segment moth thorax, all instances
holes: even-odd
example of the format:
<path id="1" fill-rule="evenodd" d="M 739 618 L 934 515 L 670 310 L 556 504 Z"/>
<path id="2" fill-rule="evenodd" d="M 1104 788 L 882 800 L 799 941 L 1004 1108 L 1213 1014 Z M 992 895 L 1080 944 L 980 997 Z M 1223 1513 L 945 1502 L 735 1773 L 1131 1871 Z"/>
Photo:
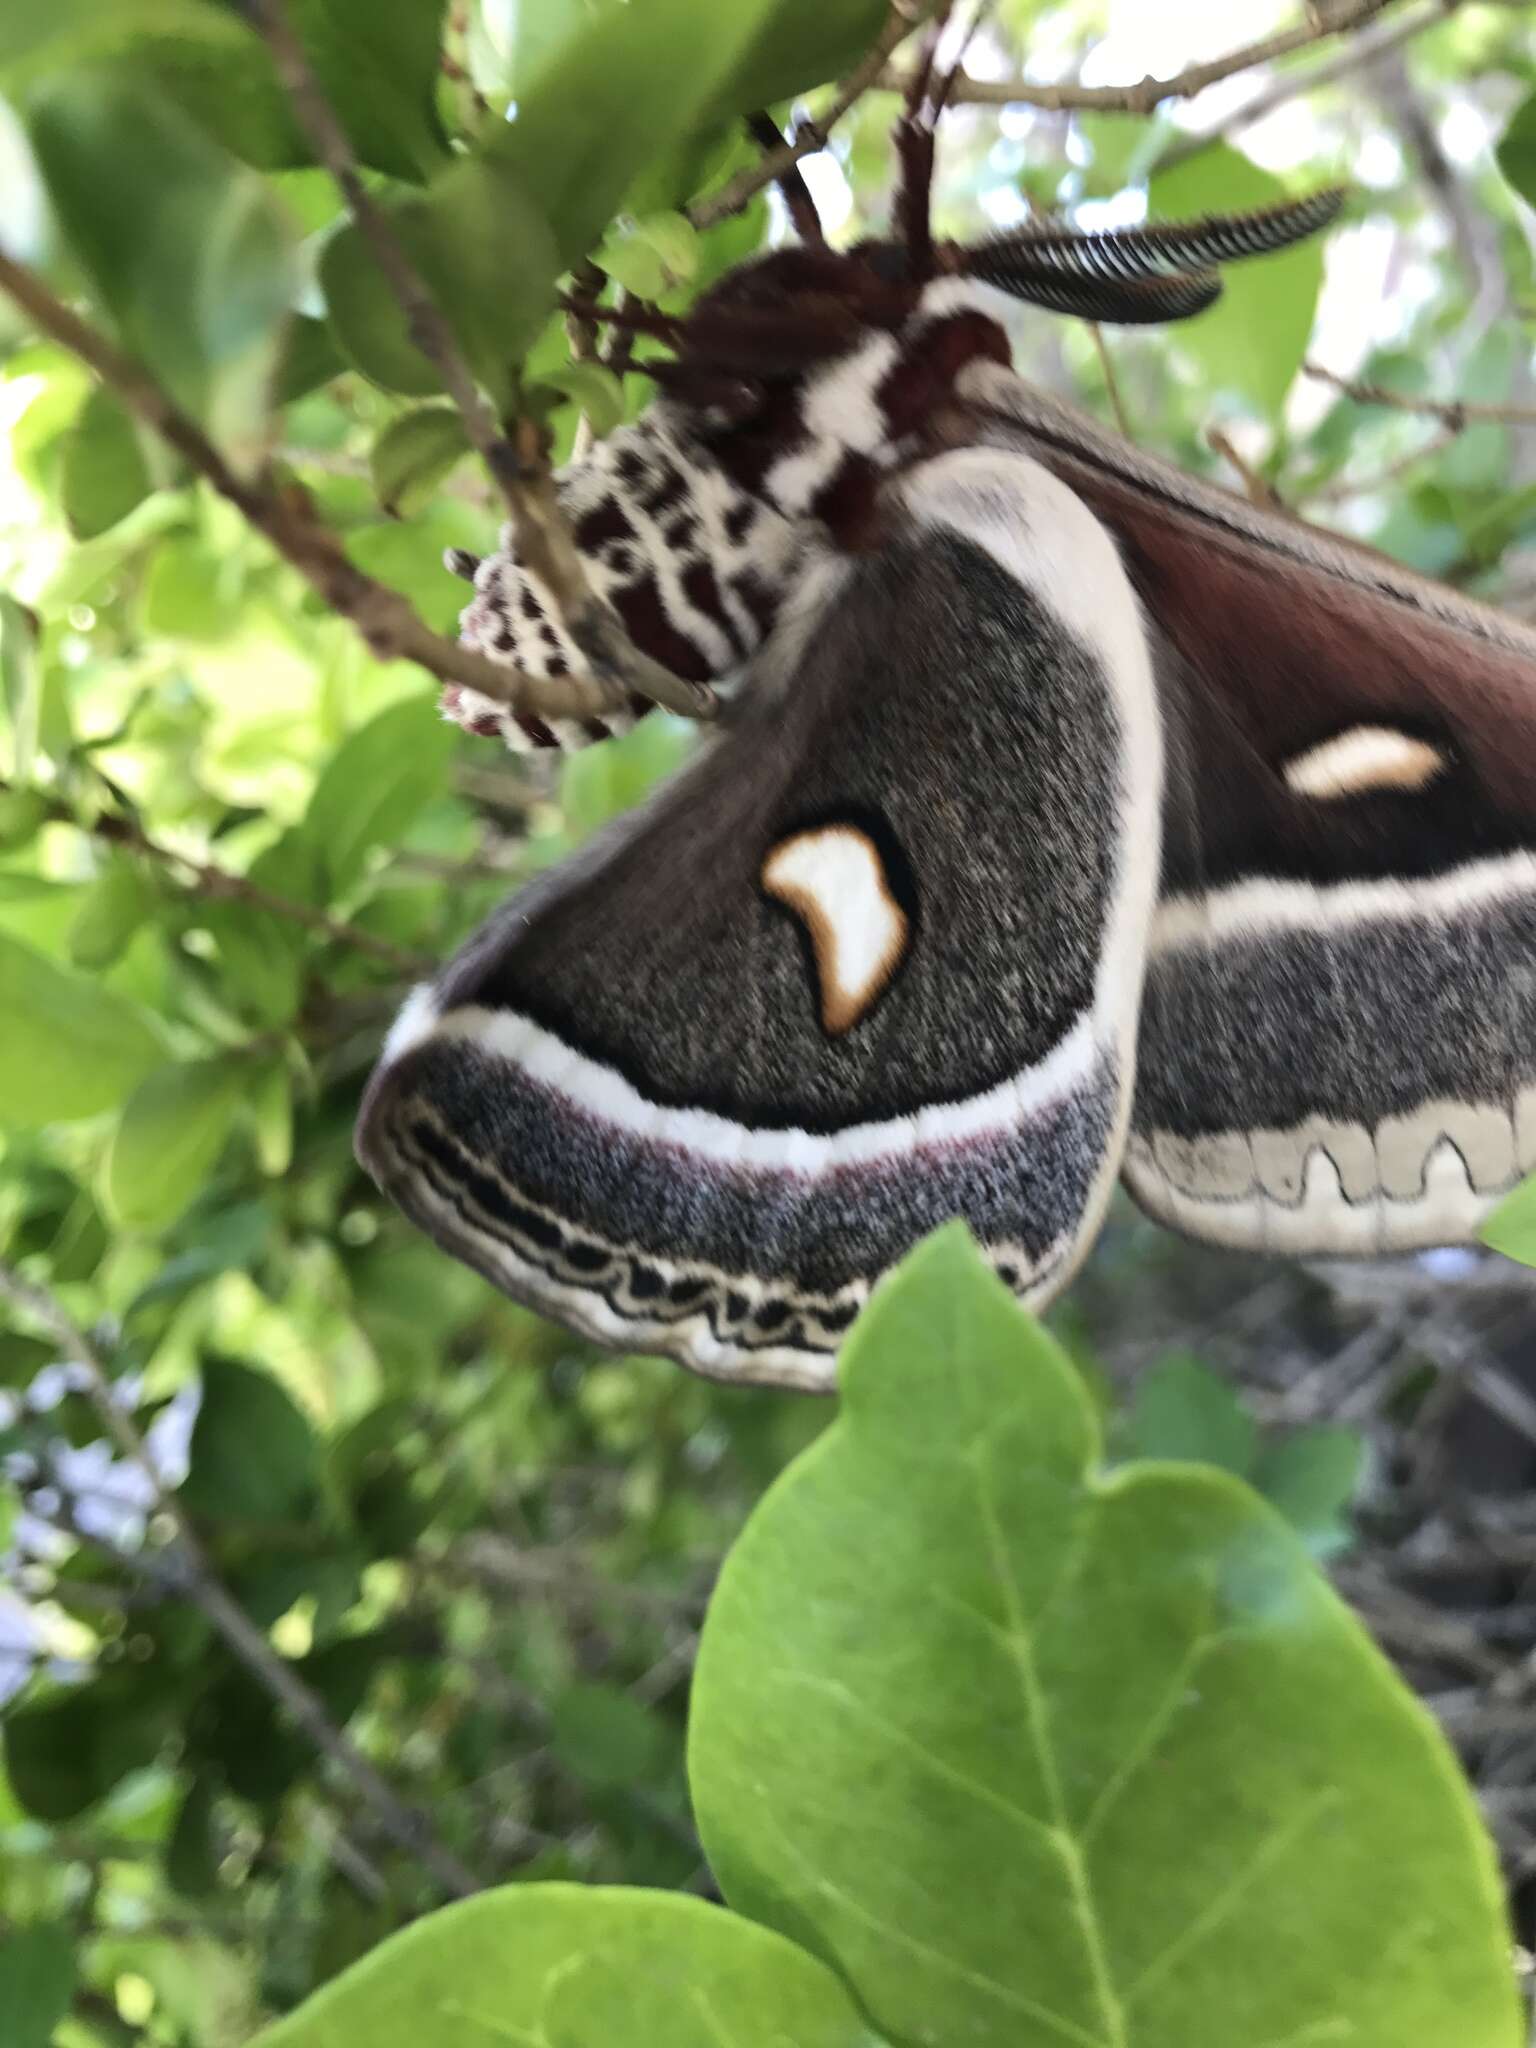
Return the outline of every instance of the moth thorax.
<path id="1" fill-rule="evenodd" d="M 680 676 L 697 682 L 727 677 L 746 662 L 773 624 L 798 549 L 792 522 L 729 477 L 701 444 L 681 409 L 661 400 L 635 423 L 616 432 L 557 478 L 558 494 L 595 592 L 614 606 L 636 646 Z M 460 617 L 461 640 L 489 656 L 542 676 L 561 676 L 581 667 L 581 657 L 559 622 L 557 609 L 539 578 L 519 560 L 509 527 L 498 550 L 473 568 L 475 595 Z M 451 684 L 443 693 L 443 712 L 469 730 L 502 737 L 511 748 L 578 747 L 630 725 L 643 704 L 599 722 L 549 721 L 514 713 L 469 690 Z"/>
<path id="2" fill-rule="evenodd" d="M 813 518 L 828 528 L 835 543 L 858 549 L 876 537 L 871 530 L 882 479 L 921 449 L 928 424 L 953 398 L 956 378 L 978 358 L 1008 364 L 1011 356 L 1005 332 L 985 308 L 982 291 L 967 281 L 947 278 L 927 287 L 915 315 L 894 331 L 873 329 L 853 348 L 791 387 L 773 404 L 767 424 L 716 441 L 716 452 L 735 480 L 766 498 L 788 518 Z"/>

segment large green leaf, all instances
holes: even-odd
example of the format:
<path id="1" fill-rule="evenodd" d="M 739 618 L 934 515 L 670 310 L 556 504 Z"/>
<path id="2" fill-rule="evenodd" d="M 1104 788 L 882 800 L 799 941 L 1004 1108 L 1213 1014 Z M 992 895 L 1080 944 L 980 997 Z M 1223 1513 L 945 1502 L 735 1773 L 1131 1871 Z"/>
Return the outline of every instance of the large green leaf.
<path id="1" fill-rule="evenodd" d="M 832 1972 L 783 1939 L 698 1899 L 652 1891 L 529 1883 L 492 1892 L 439 1912 L 390 1940 L 253 2043 L 253 2048 L 346 2048 L 363 2039 L 373 2048 L 421 2048 L 421 2044 L 515 2043 L 522 2048 L 791 2048 L 880 2048 Z"/>
<path id="2" fill-rule="evenodd" d="M 1347 2040 L 1356 2048 L 1451 2040 L 1460 2048 L 1517 2048 L 1522 2037 L 1494 1857 L 1465 1784 L 1440 1734 L 1274 1514 L 1238 1480 L 1207 1467 L 1150 1464 L 1102 1475 L 1091 1403 L 1063 1355 L 1017 1307 L 957 1225 L 926 1244 L 881 1289 L 844 1351 L 842 1418 L 762 1503 L 726 1565 L 705 1630 L 694 1695 L 690 1770 L 705 1846 L 730 1903 L 821 1953 L 844 1974 L 877 2024 L 899 2040 L 1021 2048 L 1202 2048 Z"/>
<path id="3" fill-rule="evenodd" d="M 1198 362 L 1211 390 L 1237 392 L 1262 414 L 1277 414 L 1304 357 L 1313 326 L 1323 273 L 1323 244 L 1315 238 L 1279 254 L 1239 263 L 1223 272 L 1224 294 L 1210 310 L 1170 331 L 1172 345 Z M 1286 186 L 1226 144 L 1213 144 L 1176 167 L 1152 177 L 1149 198 L 1154 217 L 1174 221 L 1271 205 L 1289 196 Z"/>
<path id="4" fill-rule="evenodd" d="M 228 1059 L 170 1064 L 147 1076 L 129 1099 L 113 1141 L 107 1162 L 106 1189 L 112 1212 L 125 1228 L 157 1229 L 175 1220 L 199 1192 L 221 1153 L 250 1079 L 242 1064 Z"/>
<path id="5" fill-rule="evenodd" d="M 28 1128 L 93 1115 L 117 1106 L 149 1069 L 163 1060 L 164 1050 L 143 1013 L 87 976 L 71 973 L 7 935 L 0 932 L 0 1123 Z"/>
<path id="6" fill-rule="evenodd" d="M 504 410 L 511 403 L 513 369 L 549 314 L 560 261 L 551 232 L 517 169 L 489 157 L 463 158 L 435 179 L 424 195 L 403 200 L 390 215 L 391 231 L 449 323 L 474 372 Z M 442 389 L 438 371 L 412 340 L 406 319 L 362 229 L 349 223 L 330 239 L 321 258 L 320 274 L 333 336 L 347 357 L 369 378 L 388 389 L 421 396 Z"/>
<path id="7" fill-rule="evenodd" d="M 71 247 L 128 346 L 237 459 L 250 460 L 259 449 L 298 276 L 293 238 L 284 214 L 264 181 L 213 142 L 162 93 L 132 76 L 90 68 L 51 80 L 32 97 L 30 130 L 53 204 Z"/>

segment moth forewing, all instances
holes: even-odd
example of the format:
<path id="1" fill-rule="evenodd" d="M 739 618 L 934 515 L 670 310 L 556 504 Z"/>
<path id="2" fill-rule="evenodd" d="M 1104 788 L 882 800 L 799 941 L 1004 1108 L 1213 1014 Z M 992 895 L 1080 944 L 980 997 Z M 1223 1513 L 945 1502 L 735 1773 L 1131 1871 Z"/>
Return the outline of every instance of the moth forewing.
<path id="1" fill-rule="evenodd" d="M 1137 1007 L 1159 864 L 1161 741 L 1149 642 L 1112 542 L 1079 499 L 1028 457 L 979 449 L 940 456 L 893 482 L 889 538 L 879 549 L 814 569 L 756 660 L 724 732 L 678 782 L 579 859 L 513 901 L 419 1002 L 373 1081 L 359 1150 L 380 1183 L 423 1228 L 513 1296 L 612 1347 L 661 1351 L 713 1376 L 825 1387 L 841 1336 L 878 1276 L 939 1221 L 964 1216 L 1010 1285 L 1036 1303 L 1058 1291 L 1091 1240 L 1118 1167 L 1131 1100 Z"/>

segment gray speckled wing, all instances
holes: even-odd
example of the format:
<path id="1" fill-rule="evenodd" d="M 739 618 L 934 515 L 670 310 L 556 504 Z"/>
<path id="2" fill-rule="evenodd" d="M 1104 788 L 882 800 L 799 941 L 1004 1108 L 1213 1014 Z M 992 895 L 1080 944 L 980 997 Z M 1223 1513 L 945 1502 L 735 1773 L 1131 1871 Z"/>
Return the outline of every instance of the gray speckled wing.
<path id="1" fill-rule="evenodd" d="M 1240 1247 L 1295 1253 L 1378 1253 L 1470 1239 L 1500 1198 L 1536 1167 L 1536 632 L 1359 546 L 1259 509 L 1160 463 L 1000 369 L 969 378 L 981 430 L 1050 464 L 1111 528 L 1149 617 L 1169 742 L 1162 893 L 1148 961 L 1126 1182 L 1150 1213 L 1193 1234 Z"/>
<path id="2" fill-rule="evenodd" d="M 1111 543 L 1074 494 L 1020 455 L 961 450 L 910 473 L 894 538 L 876 554 L 816 566 L 760 657 L 726 730 L 658 798 L 508 904 L 402 1017 L 363 1108 L 359 1153 L 379 1182 L 420 1226 L 512 1295 L 611 1346 L 662 1351 L 715 1376 L 826 1386 L 837 1344 L 875 1279 L 933 1225 L 963 1215 L 1021 1296 L 1041 1301 L 1063 1283 L 1092 1234 L 1118 1165 L 1129 1107 L 1136 1011 L 1158 864 L 1161 738 L 1147 638 Z"/>

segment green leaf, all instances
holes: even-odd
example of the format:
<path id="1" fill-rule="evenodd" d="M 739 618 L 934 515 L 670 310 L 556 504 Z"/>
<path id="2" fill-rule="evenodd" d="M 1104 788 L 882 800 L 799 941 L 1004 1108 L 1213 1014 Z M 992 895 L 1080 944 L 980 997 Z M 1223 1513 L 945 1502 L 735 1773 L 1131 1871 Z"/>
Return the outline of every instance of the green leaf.
<path id="1" fill-rule="evenodd" d="M 885 0 L 781 0 L 764 15 L 754 41 L 737 64 L 722 112 L 744 112 L 779 102 L 810 87 L 841 77 L 870 48 L 886 17 Z M 917 20 L 934 11 L 930 0 L 919 0 L 912 13 Z"/>
<path id="2" fill-rule="evenodd" d="M 391 421 L 375 441 L 370 454 L 370 468 L 375 491 L 382 506 L 395 516 L 407 516 L 430 501 L 440 484 L 469 451 L 470 446 L 461 416 L 451 405 L 422 406 Z"/>
<path id="3" fill-rule="evenodd" d="M 767 2048 L 881 2048 L 831 1971 L 789 1942 L 701 1900 L 653 1891 L 526 1883 L 491 1892 L 433 1914 L 388 1941 L 259 2038 L 252 2048 L 334 2048 L 341 2042 L 368 2040 L 372 2048 L 419 2048 L 419 2044 L 485 2040 L 556 2048 Z"/>
<path id="4" fill-rule="evenodd" d="M 157 891 L 134 860 L 116 854 L 86 892 L 69 930 L 68 947 L 72 962 L 81 968 L 101 970 L 119 959 L 152 912 L 158 901 Z"/>
<path id="5" fill-rule="evenodd" d="M 694 278 L 699 262 L 700 236 L 681 213 L 662 212 L 613 228 L 593 257 L 594 262 L 616 282 L 643 299 L 654 300 Z"/>
<path id="6" fill-rule="evenodd" d="M 1131 1453 L 1144 1459 L 1183 1460 L 1209 1463 L 1242 1477 L 1250 1473 L 1257 1450 L 1257 1424 L 1235 1393 L 1224 1381 L 1192 1357 L 1173 1357 L 1154 1366 L 1139 1381 L 1127 1425 Z"/>
<path id="7" fill-rule="evenodd" d="M 90 396 L 65 444 L 62 477 L 62 495 L 65 517 L 76 539 L 88 540 L 108 530 L 133 510 L 155 487 L 136 425 L 108 390 L 98 387 Z"/>
<path id="8" fill-rule="evenodd" d="M 449 153 L 436 102 L 444 0 L 289 0 L 288 11 L 327 101 L 340 120 L 361 163 L 405 180 L 422 182 L 445 164 Z M 259 168 L 271 171 L 308 165 L 315 159 L 265 47 L 253 37 L 248 48 L 157 43 L 145 59 L 161 87 L 228 148 Z"/>
<path id="9" fill-rule="evenodd" d="M 1482 1242 L 1498 1252 L 1525 1265 L 1536 1266 L 1536 1175 L 1525 1181 L 1502 1200 L 1484 1222 L 1479 1232 Z"/>
<path id="10" fill-rule="evenodd" d="M 320 1466 L 318 1446 L 308 1421 L 274 1378 L 230 1360 L 212 1357 L 204 1362 L 202 1400 L 192 1435 L 190 1469 L 180 1496 L 191 1512 L 212 1521 L 275 1524 L 300 1516 L 313 1502 Z"/>
<path id="11" fill-rule="evenodd" d="M 35 1706 L 8 1712 L 3 1723 L 5 1773 L 20 1805 L 33 1817 L 53 1824 L 73 1819 L 108 1794 L 128 1773 L 153 1762 L 170 1728 L 162 1703 L 146 1689 L 142 1676 L 133 1681 L 114 1675 L 62 1693 Z"/>
<path id="12" fill-rule="evenodd" d="M 687 722 L 651 712 L 627 734 L 566 756 L 561 770 L 560 802 L 571 829 L 583 837 L 640 802 L 659 781 L 679 767 L 692 750 L 696 732 Z"/>
<path id="13" fill-rule="evenodd" d="M 516 169 L 485 155 L 462 158 L 432 182 L 424 195 L 404 200 L 389 213 L 392 234 L 440 308 L 475 374 L 504 411 L 512 405 L 514 368 L 547 319 L 560 262 L 551 233 Z M 333 335 L 346 358 L 375 384 L 410 395 L 430 395 L 443 389 L 438 371 L 411 338 L 406 319 L 362 229 L 348 223 L 326 243 L 319 272 Z"/>
<path id="14" fill-rule="evenodd" d="M 775 0 L 649 0 L 643 11 L 622 0 L 544 0 L 540 7 L 517 9 L 513 55 L 517 116 L 485 144 L 486 153 L 518 170 L 555 232 L 562 268 L 575 263 L 597 241 L 635 175 L 656 152 L 659 136 L 675 141 L 706 122 L 722 98 L 730 99 L 734 77 L 775 8 Z"/>
<path id="15" fill-rule="evenodd" d="M 1234 264 L 1223 271 L 1223 297 L 1206 312 L 1170 330 L 1170 345 L 1199 364 L 1211 392 L 1230 391 L 1242 395 L 1260 414 L 1277 415 L 1303 360 L 1312 330 L 1323 273 L 1323 241 L 1315 238 L 1281 253 Z M 1272 205 L 1288 196 L 1286 186 L 1226 144 L 1214 144 L 1178 166 L 1153 176 L 1148 194 L 1155 219 L 1178 220 Z"/>
<path id="16" fill-rule="evenodd" d="M 0 791 L 0 849 L 10 851 L 30 843 L 41 829 L 53 816 L 53 807 L 48 797 L 41 791 L 23 788 Z"/>
<path id="17" fill-rule="evenodd" d="M 129 77 L 89 70 L 52 80 L 34 95 L 30 111 L 32 138 L 57 216 L 73 251 L 128 346 L 205 425 L 234 461 L 246 467 L 262 453 L 272 387 L 299 278 L 294 243 L 284 215 L 263 180 L 211 141 L 164 94 Z"/>
<path id="18" fill-rule="evenodd" d="M 1536 205 L 1536 93 L 1532 93 L 1518 107 L 1508 123 L 1496 151 L 1497 161 L 1506 180 L 1528 204 Z"/>
<path id="19" fill-rule="evenodd" d="M 567 1688 L 552 1704 L 551 1742 L 556 1755 L 569 1771 L 595 1785 L 639 1785 L 656 1779 L 664 1770 L 669 1744 L 666 1728 L 643 1702 L 617 1687 L 581 1682 Z"/>
<path id="20" fill-rule="evenodd" d="M 704 1631 L 694 1692 L 689 1775 L 710 1864 L 734 1908 L 801 1940 L 836 1967 L 876 2024 L 899 2040 L 1051 2048 L 1070 2042 L 1180 2048 L 1347 2038 L 1354 2048 L 1454 2039 L 1458 2048 L 1517 2048 L 1522 2037 L 1496 1862 L 1466 1783 L 1440 1733 L 1272 1511 L 1236 1479 L 1207 1467 L 1148 1465 L 1101 1473 L 1092 1404 L 1066 1359 L 993 1276 L 959 1225 L 926 1242 L 879 1290 L 843 1351 L 839 1421 L 762 1502 L 726 1563 Z"/>
<path id="21" fill-rule="evenodd" d="M 193 1779 L 179 1810 L 165 1849 L 165 1876 L 174 1890 L 186 1898 L 205 1898 L 218 1891 L 219 1846 L 214 1825 L 214 1785 L 209 1776 L 200 1774 Z"/>
<path id="22" fill-rule="evenodd" d="M 535 390 L 551 388 L 573 404 L 588 420 L 595 435 L 602 438 L 623 422 L 625 408 L 625 397 L 622 383 L 612 370 L 594 362 L 574 361 L 562 369 L 544 374 Z"/>
<path id="23" fill-rule="evenodd" d="M 18 783 L 29 781 L 37 747 L 41 694 L 41 664 L 38 647 L 39 623 L 35 614 L 10 595 L 0 591 L 0 695 L 10 732 L 10 773 Z"/>
<path id="24" fill-rule="evenodd" d="M 1263 1453 L 1253 1471 L 1253 1484 L 1288 1521 L 1315 1556 L 1327 1556 L 1347 1546 L 1350 1536 L 1346 1516 L 1361 1481 L 1366 1446 L 1358 1432 L 1340 1426 L 1320 1425 L 1297 1431 Z"/>
<path id="25" fill-rule="evenodd" d="M 292 1076 L 286 1060 L 278 1059 L 269 1064 L 257 1078 L 251 1096 L 251 1108 L 254 1120 L 257 1159 L 261 1172 L 270 1177 L 279 1177 L 288 1171 L 293 1156 L 293 1123 Z"/>
<path id="26" fill-rule="evenodd" d="M 113 1213 L 124 1228 L 155 1231 L 174 1221 L 200 1192 L 223 1151 L 249 1076 L 242 1065 L 228 1059 L 170 1064 L 145 1077 L 128 1101 L 107 1156 L 105 1193 Z"/>
<path id="27" fill-rule="evenodd" d="M 139 1009 L 92 980 L 62 968 L 7 935 L 0 932 L 0 1123 L 27 1129 L 88 1116 L 116 1107 L 145 1074 L 164 1058 L 164 1051 L 148 1019 Z"/>
<path id="28" fill-rule="evenodd" d="M 375 847 L 397 845 L 424 806 L 441 790 L 455 743 L 454 732 L 424 699 L 408 699 L 386 709 L 343 741 L 326 766 L 313 792 L 302 830 L 322 861 L 332 897 L 342 894 L 359 880 Z"/>
<path id="29" fill-rule="evenodd" d="M 148 39 L 163 37 L 184 48 L 224 49 L 246 59 L 257 47 L 253 37 L 231 12 L 202 0 L 49 0 L 47 5 L 12 5 L 0 10 L 0 81 L 13 90 L 54 70 L 64 70 L 101 58 L 122 56 Z"/>
<path id="30" fill-rule="evenodd" d="M 37 1924 L 11 1929 L 0 1944 L 0 2011 L 6 2015 L 6 2048 L 49 2048 L 55 2028 L 70 2008 L 77 1974 L 72 1930 L 61 1924 Z"/>
<path id="31" fill-rule="evenodd" d="M 152 553 L 142 595 L 142 621 L 147 632 L 168 638 L 210 644 L 229 638 L 238 625 L 238 564 L 215 554 L 201 537 L 189 535 L 166 538 Z"/>

